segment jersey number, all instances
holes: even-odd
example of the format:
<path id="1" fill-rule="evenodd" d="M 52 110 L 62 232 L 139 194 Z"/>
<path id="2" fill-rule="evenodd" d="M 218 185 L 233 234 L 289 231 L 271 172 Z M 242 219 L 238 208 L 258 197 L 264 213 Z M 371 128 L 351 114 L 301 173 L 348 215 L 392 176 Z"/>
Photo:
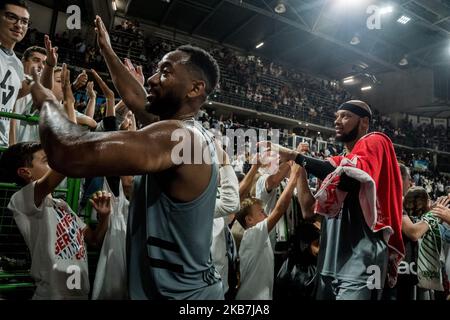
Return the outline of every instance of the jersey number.
<path id="1" fill-rule="evenodd" d="M 11 72 L 12 71 L 8 70 L 3 80 L 1 81 L 0 86 L 2 92 L 1 97 L 1 103 L 6 106 L 7 104 L 13 96 L 15 91 L 15 90 L 14 86 L 8 85 L 7 87 L 6 83 L 11 76 Z"/>

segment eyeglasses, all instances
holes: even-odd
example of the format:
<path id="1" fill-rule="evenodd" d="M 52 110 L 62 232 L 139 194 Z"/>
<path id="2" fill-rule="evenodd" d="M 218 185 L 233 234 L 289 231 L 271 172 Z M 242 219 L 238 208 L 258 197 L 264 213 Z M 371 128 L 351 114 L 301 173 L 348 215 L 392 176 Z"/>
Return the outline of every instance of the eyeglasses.
<path id="1" fill-rule="evenodd" d="M 12 23 L 15 24 L 19 22 L 21 23 L 19 24 L 25 27 L 29 27 L 31 23 L 29 19 L 25 18 L 22 18 L 13 13 L 9 12 L 5 12 L 4 15 L 4 16 L 7 21 Z"/>

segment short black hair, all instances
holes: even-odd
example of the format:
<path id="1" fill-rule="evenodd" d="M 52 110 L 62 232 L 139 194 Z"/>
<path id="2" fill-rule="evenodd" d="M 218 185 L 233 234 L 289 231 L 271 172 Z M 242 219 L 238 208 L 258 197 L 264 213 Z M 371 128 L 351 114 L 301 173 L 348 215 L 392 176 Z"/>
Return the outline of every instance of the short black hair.
<path id="1" fill-rule="evenodd" d="M 6 150 L 2 154 L 0 162 L 1 174 L 1 180 L 5 182 L 15 183 L 18 185 L 22 186 L 26 184 L 26 181 L 24 180 L 17 174 L 17 170 L 22 167 L 32 167 L 32 163 L 35 153 L 43 149 L 41 144 L 38 142 L 22 142 L 11 146 Z"/>
<path id="2" fill-rule="evenodd" d="M 25 0 L 0 0 L 0 10 L 4 10 L 6 9 L 6 5 L 13 5 L 17 6 L 22 7 L 28 10 L 29 8 Z"/>
<path id="3" fill-rule="evenodd" d="M 37 46 L 34 46 L 27 48 L 23 54 L 22 59 L 24 61 L 28 60 L 32 55 L 35 52 L 40 53 L 44 55 L 47 55 L 47 50 L 42 47 Z"/>
<path id="4" fill-rule="evenodd" d="M 220 79 L 220 69 L 217 62 L 208 52 L 201 48 L 190 45 L 184 45 L 177 48 L 176 50 L 185 52 L 190 55 L 189 61 L 192 66 L 200 72 L 206 84 L 206 94 L 208 95 L 213 92 L 217 85 Z"/>

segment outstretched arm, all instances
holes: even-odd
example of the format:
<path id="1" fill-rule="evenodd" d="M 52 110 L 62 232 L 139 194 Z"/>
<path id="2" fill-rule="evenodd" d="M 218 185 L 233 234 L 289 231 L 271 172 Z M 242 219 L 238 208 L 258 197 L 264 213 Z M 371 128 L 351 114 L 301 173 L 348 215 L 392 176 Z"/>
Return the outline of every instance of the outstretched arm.
<path id="1" fill-rule="evenodd" d="M 424 221 L 420 221 L 416 223 L 412 222 L 409 216 L 405 215 L 403 215 L 402 222 L 402 231 L 409 239 L 413 241 L 417 241 L 427 232 L 429 228 L 428 224 Z"/>
<path id="2" fill-rule="evenodd" d="M 109 35 L 101 18 L 98 15 L 95 20 L 95 31 L 97 35 L 97 42 L 108 68 L 113 82 L 117 90 L 127 106 L 131 110 L 136 114 L 137 119 L 145 125 L 154 121 L 154 117 L 145 110 L 145 106 L 147 102 L 147 94 L 142 82 L 141 83 L 132 75 L 121 61 L 112 48 L 110 41 Z"/>
<path id="3" fill-rule="evenodd" d="M 267 219 L 267 224 L 268 232 L 270 232 L 288 208 L 291 200 L 292 195 L 296 185 L 299 174 L 299 166 L 295 164 L 291 166 L 291 172 L 288 184 L 280 196 L 273 210 L 270 214 Z"/>
<path id="4" fill-rule="evenodd" d="M 52 89 L 53 85 L 54 71 L 54 67 L 56 67 L 58 60 L 58 48 L 52 46 L 52 43 L 48 35 L 45 35 L 44 38 L 45 48 L 47 53 L 47 57 L 46 59 L 44 68 L 42 72 L 42 80 L 43 86 L 49 89 Z"/>
<path id="5" fill-rule="evenodd" d="M 95 80 L 99 86 L 102 91 L 102 92 L 106 99 L 106 112 L 105 116 L 108 117 L 115 116 L 115 108 L 114 93 L 107 85 L 94 69 L 91 69 L 91 72 Z"/>
<path id="6" fill-rule="evenodd" d="M 68 117 L 71 122 L 76 123 L 77 123 L 76 118 L 74 105 L 75 103 L 75 98 L 74 98 L 70 83 L 70 70 L 68 69 L 66 64 L 63 64 L 63 68 L 61 74 L 62 87 L 63 89 L 64 103 L 63 103 Z"/>
<path id="7" fill-rule="evenodd" d="M 245 199 L 245 198 L 250 192 L 254 178 L 258 172 L 258 168 L 259 169 L 261 165 L 259 157 L 257 153 L 253 158 L 251 162 L 252 166 L 239 185 L 239 193 L 240 199 Z"/>
<path id="8" fill-rule="evenodd" d="M 263 141 L 258 144 L 260 146 L 267 147 L 269 151 L 274 151 L 279 153 L 280 159 L 280 164 L 289 161 L 295 161 L 299 165 L 303 167 L 308 170 L 308 173 L 310 173 L 322 180 L 324 180 L 327 175 L 336 169 L 327 161 L 322 160 L 303 155 L 300 152 L 289 149 L 276 144 L 274 144 L 268 141 Z"/>
<path id="9" fill-rule="evenodd" d="M 96 101 L 97 94 L 94 89 L 94 83 L 91 81 L 90 80 L 87 84 L 86 89 L 87 94 L 89 99 L 87 105 L 86 112 L 85 110 L 85 115 L 88 117 L 93 118 L 95 113 Z"/>

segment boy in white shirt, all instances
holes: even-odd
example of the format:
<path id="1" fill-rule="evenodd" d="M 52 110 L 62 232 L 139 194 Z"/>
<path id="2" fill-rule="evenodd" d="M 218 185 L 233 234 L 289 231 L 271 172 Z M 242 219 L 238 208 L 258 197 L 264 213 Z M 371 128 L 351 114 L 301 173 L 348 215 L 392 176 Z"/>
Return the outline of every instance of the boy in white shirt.
<path id="1" fill-rule="evenodd" d="M 52 198 L 51 194 L 62 180 L 64 176 L 52 170 L 48 165 L 46 155 L 39 143 L 31 142 L 24 142 L 9 147 L 3 154 L 1 161 L 1 168 L 5 171 L 6 179 L 24 187 L 11 197 L 8 207 L 13 213 L 16 222 L 30 251 L 32 260 L 31 267 L 31 275 L 35 281 L 36 289 L 33 299 L 87 299 L 90 287 L 89 283 L 85 239 L 89 244 L 100 245 L 108 226 L 108 216 L 110 212 L 110 194 L 99 191 L 93 198 L 91 202 L 101 218 L 95 232 L 83 222 L 70 208 L 64 200 Z"/>
<path id="2" fill-rule="evenodd" d="M 241 209 L 237 215 L 237 220 L 245 229 L 240 245 L 239 251 L 240 263 L 240 286 L 236 298 L 238 300 L 271 300 L 272 296 L 274 277 L 274 256 L 269 237 L 270 232 L 287 209 L 290 203 L 292 194 L 295 188 L 298 177 L 300 173 L 300 167 L 295 164 L 291 168 L 291 174 L 287 185 L 269 216 L 268 217 L 264 211 L 261 200 L 254 198 L 245 199 L 241 204 Z"/>

